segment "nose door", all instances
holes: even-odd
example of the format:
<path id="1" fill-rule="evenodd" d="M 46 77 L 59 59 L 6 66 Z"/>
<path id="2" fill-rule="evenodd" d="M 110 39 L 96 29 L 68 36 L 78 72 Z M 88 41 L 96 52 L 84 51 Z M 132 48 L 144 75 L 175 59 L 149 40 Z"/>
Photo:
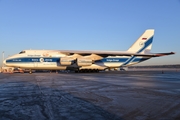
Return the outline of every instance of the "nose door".
<path id="1" fill-rule="evenodd" d="M 6 65 L 6 60 L 3 61 L 3 66 Z"/>

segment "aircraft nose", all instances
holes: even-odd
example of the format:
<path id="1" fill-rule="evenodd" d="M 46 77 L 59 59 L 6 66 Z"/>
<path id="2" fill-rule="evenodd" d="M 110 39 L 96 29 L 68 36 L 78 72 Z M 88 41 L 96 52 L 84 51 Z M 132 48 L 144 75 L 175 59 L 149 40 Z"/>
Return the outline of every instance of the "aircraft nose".
<path id="1" fill-rule="evenodd" d="M 3 63 L 4 64 L 6 65 L 6 60 L 4 60 Z"/>

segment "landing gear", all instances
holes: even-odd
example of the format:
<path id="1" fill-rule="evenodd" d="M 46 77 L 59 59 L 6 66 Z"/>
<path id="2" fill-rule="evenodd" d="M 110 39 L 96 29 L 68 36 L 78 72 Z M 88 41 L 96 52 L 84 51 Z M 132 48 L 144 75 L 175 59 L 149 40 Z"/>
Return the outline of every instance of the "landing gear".
<path id="1" fill-rule="evenodd" d="M 29 73 L 30 74 L 32 74 L 32 70 L 30 68 Z"/>
<path id="2" fill-rule="evenodd" d="M 121 66 L 120 71 L 127 71 L 122 67 Z"/>
<path id="3" fill-rule="evenodd" d="M 125 67 L 120 67 L 120 71 L 128 71 L 128 67 L 127 67 L 123 66 Z"/>
<path id="4" fill-rule="evenodd" d="M 78 70 L 80 69 L 76 70 L 75 69 L 75 73 L 96 73 L 100 71 L 97 69 L 82 69 Z"/>
<path id="5" fill-rule="evenodd" d="M 24 74 L 24 71 L 22 70 L 21 69 L 20 73 Z"/>

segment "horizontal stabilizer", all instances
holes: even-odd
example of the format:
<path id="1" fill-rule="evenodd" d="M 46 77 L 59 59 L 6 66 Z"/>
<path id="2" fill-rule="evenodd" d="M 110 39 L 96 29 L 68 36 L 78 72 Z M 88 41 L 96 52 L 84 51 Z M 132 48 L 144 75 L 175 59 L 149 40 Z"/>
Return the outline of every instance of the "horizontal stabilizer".
<path id="1" fill-rule="evenodd" d="M 154 57 L 159 57 L 169 55 L 175 54 L 175 52 L 171 52 L 169 53 L 156 53 Z"/>

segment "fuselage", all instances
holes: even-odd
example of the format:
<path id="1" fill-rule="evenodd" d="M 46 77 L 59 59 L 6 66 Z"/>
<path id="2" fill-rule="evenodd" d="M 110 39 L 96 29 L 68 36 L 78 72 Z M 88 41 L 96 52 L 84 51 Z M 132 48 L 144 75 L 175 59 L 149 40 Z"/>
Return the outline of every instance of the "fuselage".
<path id="1" fill-rule="evenodd" d="M 108 68 L 118 68 L 122 66 L 128 66 L 133 65 L 146 60 L 150 58 L 151 57 L 144 57 L 138 56 L 140 57 L 130 56 L 109 56 L 101 58 L 97 60 L 93 60 L 93 58 L 88 56 L 90 56 L 91 55 L 81 56 L 75 56 L 64 53 L 59 50 L 25 50 L 23 51 L 22 51 L 18 54 L 12 56 L 6 59 L 4 62 L 5 65 L 8 66 L 14 67 L 21 68 L 36 70 L 66 70 L 71 69 L 69 70 L 86 69 L 93 69 L 104 70 Z M 85 60 L 77 61 L 77 58 L 86 58 Z M 64 62 L 62 58 L 74 58 L 72 59 L 66 59 L 68 60 Z M 63 64 L 69 62 L 72 64 Z"/>

